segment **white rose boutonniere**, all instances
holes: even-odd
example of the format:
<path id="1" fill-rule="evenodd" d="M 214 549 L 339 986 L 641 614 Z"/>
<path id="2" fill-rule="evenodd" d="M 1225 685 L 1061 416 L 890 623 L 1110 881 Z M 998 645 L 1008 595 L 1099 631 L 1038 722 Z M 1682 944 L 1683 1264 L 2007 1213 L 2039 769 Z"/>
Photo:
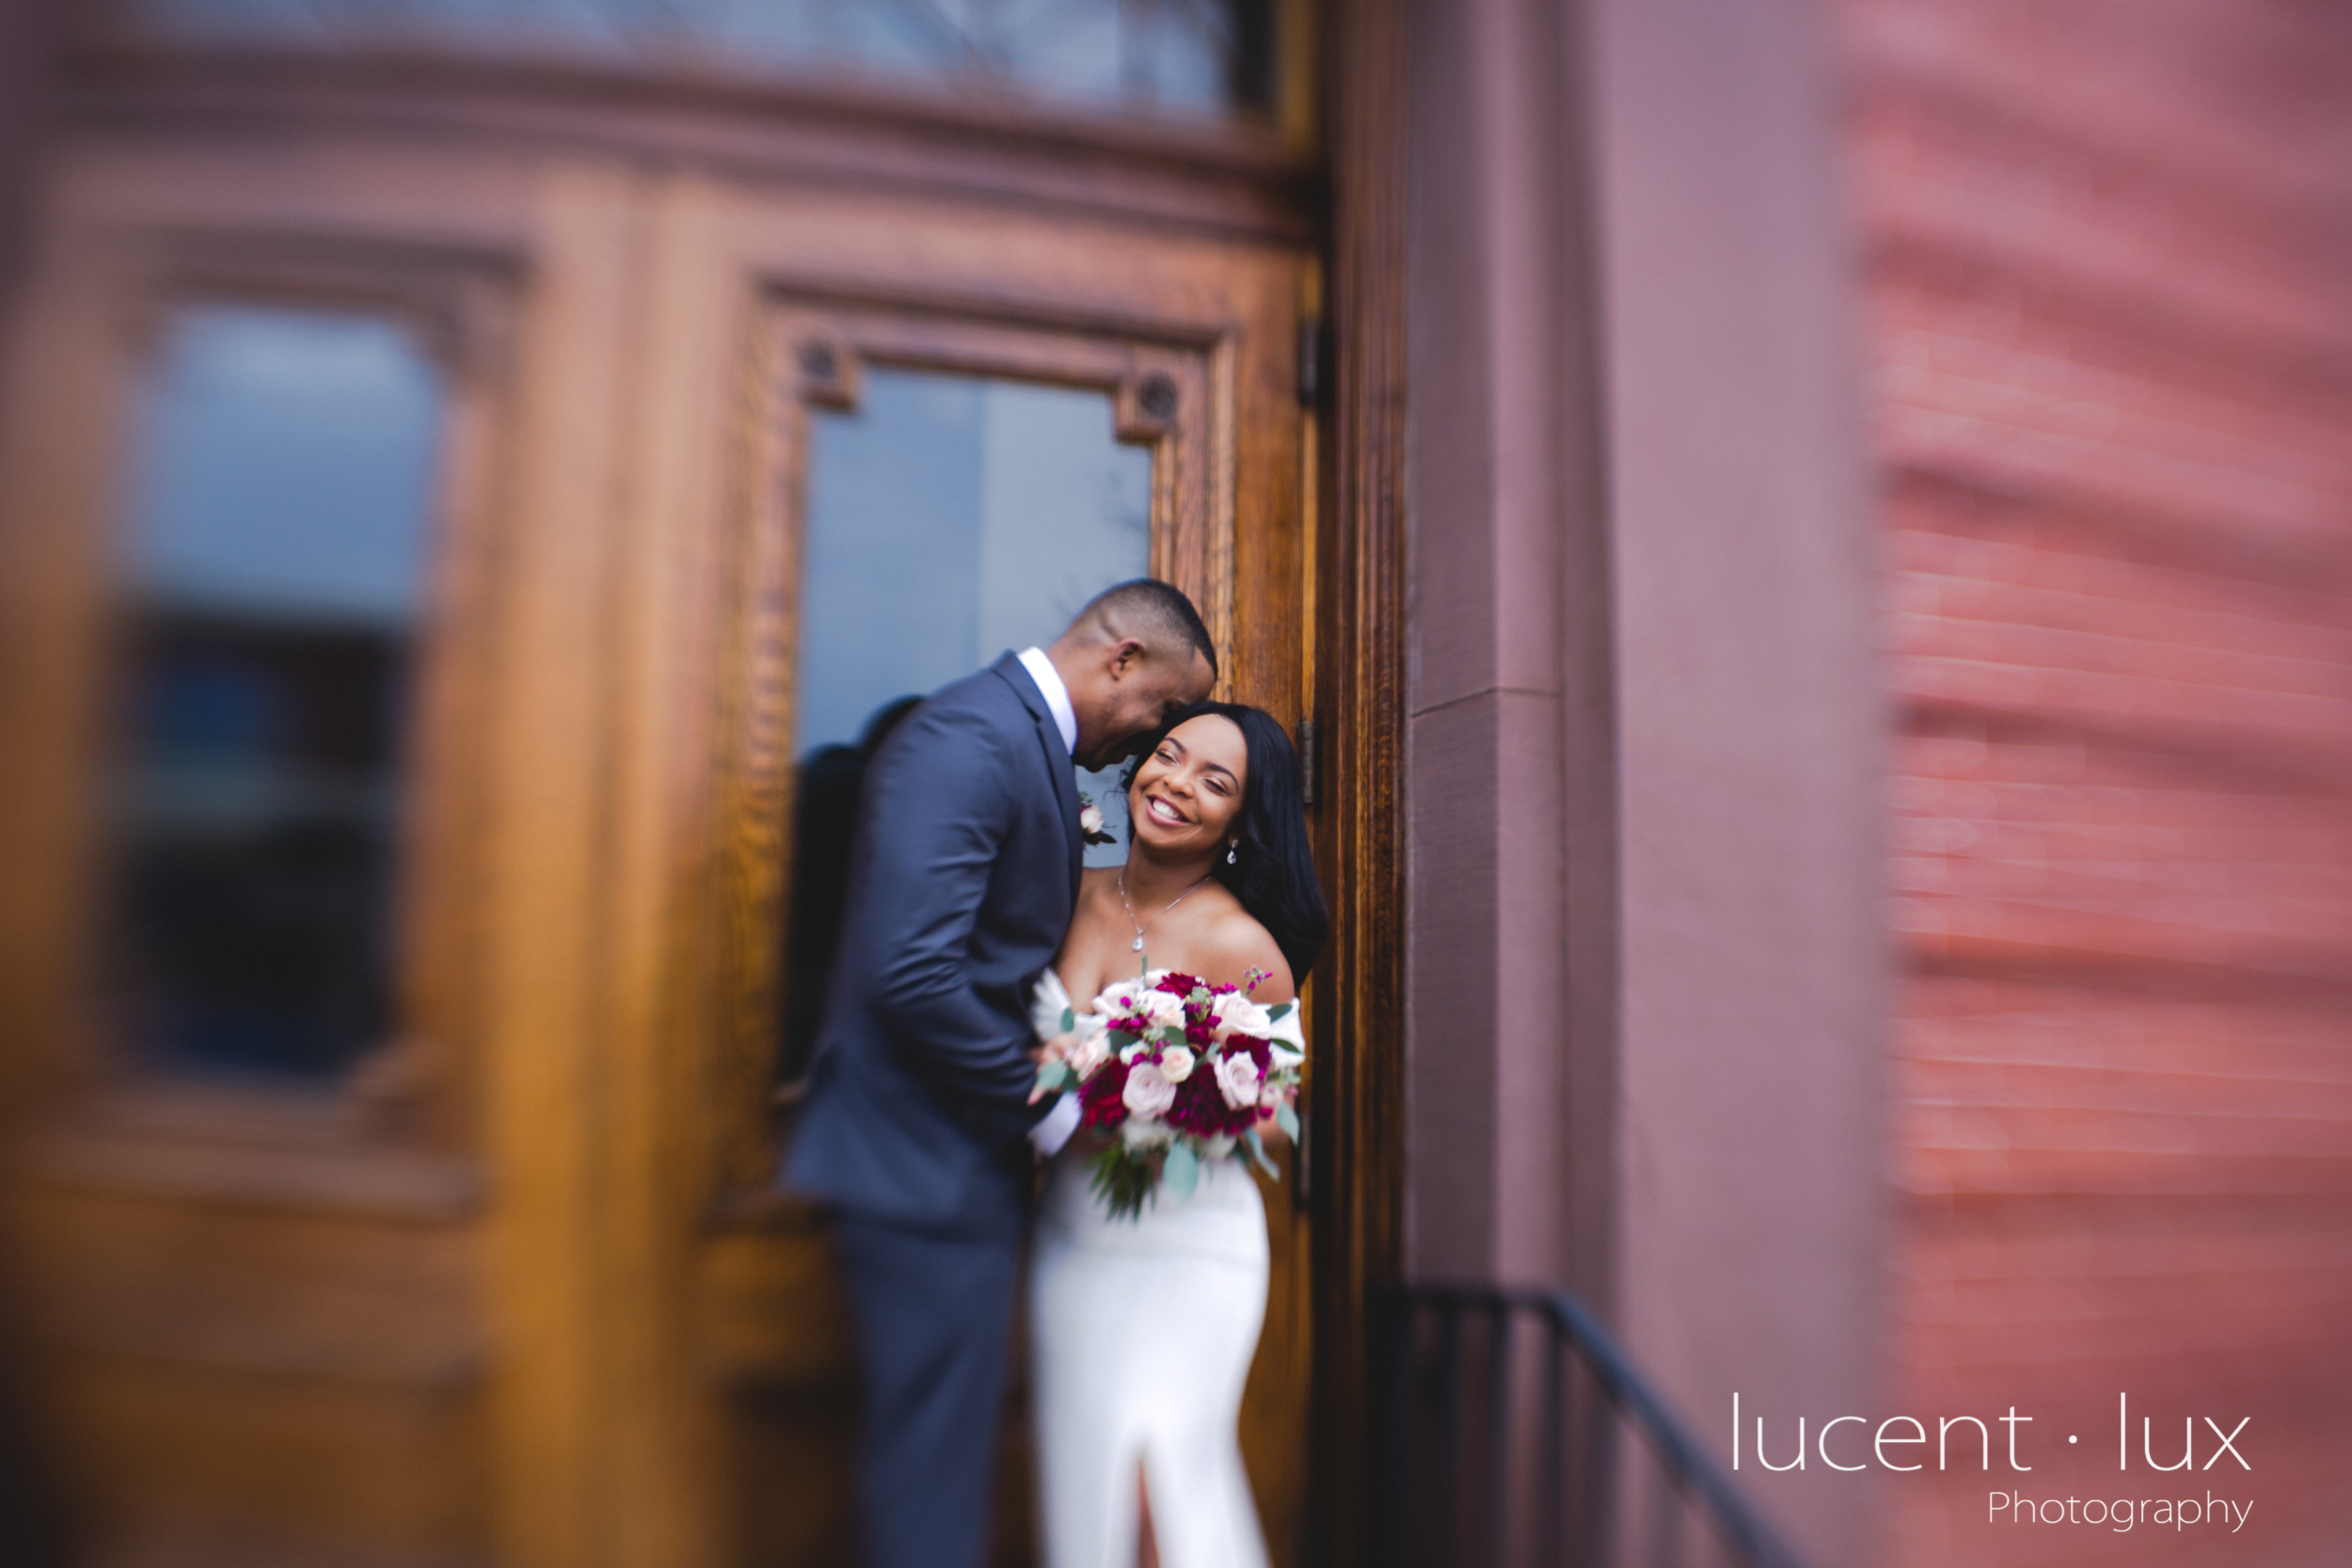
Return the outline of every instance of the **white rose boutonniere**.
<path id="1" fill-rule="evenodd" d="M 1079 816 L 1083 840 L 1087 846 L 1107 845 L 1117 842 L 1115 835 L 1106 831 L 1104 815 L 1089 793 L 1081 792 L 1079 796 L 1080 809 Z"/>

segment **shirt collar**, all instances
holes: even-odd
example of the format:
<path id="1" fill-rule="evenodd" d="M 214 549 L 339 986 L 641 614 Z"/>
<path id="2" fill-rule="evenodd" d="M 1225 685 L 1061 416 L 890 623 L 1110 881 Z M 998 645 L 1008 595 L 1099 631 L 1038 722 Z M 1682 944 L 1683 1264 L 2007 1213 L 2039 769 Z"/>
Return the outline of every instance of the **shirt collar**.
<path id="1" fill-rule="evenodd" d="M 1074 710 L 1065 685 L 1049 657 L 1040 648 L 1032 646 L 1018 654 L 1019 661 L 1032 677 L 1045 700 L 1068 752 L 1074 757 L 1078 731 Z"/>

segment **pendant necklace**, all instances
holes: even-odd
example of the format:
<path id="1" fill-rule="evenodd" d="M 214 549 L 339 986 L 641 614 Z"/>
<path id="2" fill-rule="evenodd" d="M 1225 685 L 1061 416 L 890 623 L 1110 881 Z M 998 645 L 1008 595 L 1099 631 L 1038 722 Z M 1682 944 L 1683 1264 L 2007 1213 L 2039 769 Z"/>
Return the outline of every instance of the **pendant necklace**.
<path id="1" fill-rule="evenodd" d="M 1138 923 L 1124 890 L 1122 865 L 1116 879 L 1116 887 L 1123 908 L 1136 933 L 1130 950 L 1139 955 L 1145 952 L 1145 931 L 1147 927 L 1172 909 L 1192 892 L 1212 879 L 1205 877 L 1187 887 L 1147 922 Z M 1148 958 L 1144 963 L 1148 972 Z"/>

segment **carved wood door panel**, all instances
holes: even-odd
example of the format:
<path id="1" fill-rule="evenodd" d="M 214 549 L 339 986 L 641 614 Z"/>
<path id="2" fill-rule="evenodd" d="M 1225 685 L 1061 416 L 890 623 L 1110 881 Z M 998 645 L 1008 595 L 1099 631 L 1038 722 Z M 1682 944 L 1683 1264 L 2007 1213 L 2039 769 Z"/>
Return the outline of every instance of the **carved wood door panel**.
<path id="1" fill-rule="evenodd" d="M 41 230 L 42 259 L 6 372 L 4 722 L 22 745 L 5 784 L 0 1006 L 5 1007 L 9 1349 L 32 1363 L 36 1439 L 92 1561 L 291 1560 L 342 1540 L 405 1560 L 463 1559 L 495 1537 L 497 1320 L 488 1275 L 492 1171 L 484 1024 L 501 980 L 481 942 L 497 754 L 490 652 L 502 636 L 497 580 L 512 538 L 532 249 L 507 177 L 458 184 L 438 223 L 395 223 L 298 182 L 259 198 L 246 179 L 129 159 L 87 159 L 63 169 Z"/>

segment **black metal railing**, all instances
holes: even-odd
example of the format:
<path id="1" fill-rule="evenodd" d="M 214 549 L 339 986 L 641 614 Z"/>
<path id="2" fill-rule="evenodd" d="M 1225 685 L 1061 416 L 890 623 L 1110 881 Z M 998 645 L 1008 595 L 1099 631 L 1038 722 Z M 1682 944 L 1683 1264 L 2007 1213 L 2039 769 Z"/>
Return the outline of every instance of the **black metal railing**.
<path id="1" fill-rule="evenodd" d="M 1419 1284 L 1384 1289 L 1375 1296 L 1375 1568 L 1615 1568 L 1628 1563 L 1652 1568 L 1803 1568 L 1708 1456 L 1702 1452 L 1589 1310 L 1565 1291 Z"/>

